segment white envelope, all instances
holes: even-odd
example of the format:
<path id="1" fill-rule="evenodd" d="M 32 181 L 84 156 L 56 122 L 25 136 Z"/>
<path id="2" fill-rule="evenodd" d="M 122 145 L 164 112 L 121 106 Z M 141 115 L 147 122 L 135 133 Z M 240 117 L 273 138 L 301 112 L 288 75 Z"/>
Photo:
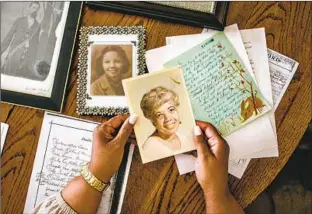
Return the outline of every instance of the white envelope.
<path id="1" fill-rule="evenodd" d="M 180 175 L 185 174 L 191 172 L 195 170 L 194 165 L 195 167 L 195 162 L 196 158 L 192 155 L 180 154 L 182 155 L 176 155 L 175 158 L 177 164 L 178 170 Z M 250 159 L 231 159 L 229 160 L 228 173 L 238 178 L 241 178 L 248 165 L 250 161 Z"/>

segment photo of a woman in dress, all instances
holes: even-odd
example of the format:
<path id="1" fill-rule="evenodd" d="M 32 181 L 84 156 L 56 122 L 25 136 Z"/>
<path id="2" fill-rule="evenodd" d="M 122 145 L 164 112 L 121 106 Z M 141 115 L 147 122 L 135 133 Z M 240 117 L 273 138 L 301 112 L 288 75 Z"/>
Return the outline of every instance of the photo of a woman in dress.
<path id="1" fill-rule="evenodd" d="M 145 93 L 140 103 L 140 106 L 143 112 L 143 115 L 152 123 L 155 128 L 155 130 L 148 138 L 143 145 L 143 150 L 149 153 L 155 153 L 161 150 L 160 147 L 165 147 L 168 149 L 162 148 L 162 150 L 167 150 L 167 152 L 173 152 L 181 149 L 181 136 L 178 136 L 177 131 L 181 122 L 178 110 L 180 104 L 178 95 L 172 90 L 164 87 L 159 86 L 150 90 L 149 92 Z M 157 151 L 154 150 L 157 149 Z"/>
<path id="2" fill-rule="evenodd" d="M 116 45 L 110 45 L 104 47 L 99 56 L 96 60 L 96 65 L 94 70 L 93 68 L 91 75 L 92 75 L 91 79 L 95 79 L 91 84 L 91 95 L 102 95 L 123 96 L 124 94 L 122 84 L 122 80 L 131 76 L 124 76 L 128 73 L 130 66 L 130 62 L 125 51 L 122 46 Z"/>

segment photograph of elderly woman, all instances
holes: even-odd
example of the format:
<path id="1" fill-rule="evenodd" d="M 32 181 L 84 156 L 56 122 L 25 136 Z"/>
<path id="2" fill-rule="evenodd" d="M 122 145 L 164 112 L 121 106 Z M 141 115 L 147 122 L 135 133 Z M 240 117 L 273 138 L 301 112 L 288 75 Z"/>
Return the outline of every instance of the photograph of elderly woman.
<path id="1" fill-rule="evenodd" d="M 145 163 L 178 154 L 190 151 L 194 149 L 193 138 L 193 128 L 195 124 L 189 99 L 187 93 L 181 69 L 177 68 L 168 69 L 128 79 L 123 81 L 123 85 L 131 114 L 137 114 L 139 119 L 134 128 L 143 163 Z"/>
<path id="2" fill-rule="evenodd" d="M 179 114 L 178 110 L 179 104 L 179 97 L 174 91 L 161 86 L 152 89 L 144 95 L 141 101 L 140 105 L 144 115 L 151 122 L 155 128 L 155 130 L 148 138 L 143 145 L 143 149 L 146 150 L 152 147 L 152 145 L 161 143 L 169 148 L 170 150 L 175 151 L 181 149 L 181 142 L 179 137 L 176 132 L 181 122 L 179 118 Z"/>
<path id="3" fill-rule="evenodd" d="M 92 45 L 91 48 L 91 88 L 90 86 L 92 96 L 103 96 L 107 95 L 112 96 L 123 96 L 124 94 L 122 83 L 122 79 L 128 78 L 132 76 L 132 45 Z"/>

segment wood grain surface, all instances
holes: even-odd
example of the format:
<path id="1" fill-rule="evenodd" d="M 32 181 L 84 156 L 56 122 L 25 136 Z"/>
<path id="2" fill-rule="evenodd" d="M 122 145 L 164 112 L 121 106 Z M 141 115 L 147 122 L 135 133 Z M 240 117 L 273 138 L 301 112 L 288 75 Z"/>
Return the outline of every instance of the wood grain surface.
<path id="1" fill-rule="evenodd" d="M 244 207 L 251 203 L 273 180 L 286 163 L 299 142 L 311 118 L 311 84 L 312 56 L 311 52 L 312 38 L 312 2 L 231 2 L 228 12 L 227 25 L 238 23 L 239 29 L 265 27 L 268 47 L 292 58 L 299 62 L 299 67 L 276 112 L 276 117 L 280 156 L 276 158 L 266 158 L 252 160 L 242 179 L 239 180 L 231 176 L 229 180 L 231 190 L 238 201 Z M 183 176 L 179 176 L 173 157 L 142 165 L 138 150 L 136 148 L 134 156 L 123 206 L 122 213 L 203 213 L 205 208 L 203 195 L 196 181 L 195 175 L 191 173 Z M 5 122 L 10 125 L 8 134 L 1 158 L 1 213 L 22 213 L 24 207 L 42 122 L 44 111 L 1 103 L 1 122 Z M 165 37 L 185 34 L 200 33 L 202 29 L 189 26 L 169 23 L 146 18 L 105 11 L 96 11 L 84 7 L 81 25 L 85 26 L 98 25 L 116 25 L 125 26 L 144 25 L 147 30 L 147 50 L 165 45 Z M 77 72 L 77 47 L 76 47 L 68 82 L 63 114 L 78 117 L 76 112 Z M 107 119 L 99 116 L 84 116 L 80 118 L 96 121 L 103 121 Z"/>

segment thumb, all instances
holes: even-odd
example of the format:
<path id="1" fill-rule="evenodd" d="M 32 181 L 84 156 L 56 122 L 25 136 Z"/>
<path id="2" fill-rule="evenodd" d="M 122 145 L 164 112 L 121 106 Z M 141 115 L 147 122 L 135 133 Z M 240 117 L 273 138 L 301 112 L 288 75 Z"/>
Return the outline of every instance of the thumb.
<path id="1" fill-rule="evenodd" d="M 229 147 L 225 140 L 222 138 L 214 127 L 210 125 L 206 127 L 205 134 L 208 139 L 208 143 L 213 154 L 219 159 L 221 159 L 228 160 L 229 156 Z"/>
<path id="2" fill-rule="evenodd" d="M 201 160 L 206 159 L 204 158 L 212 157 L 213 155 L 212 153 L 205 142 L 204 139 L 201 128 L 199 126 L 195 126 L 194 129 L 194 140 L 197 151 L 197 157 Z"/>
<path id="3" fill-rule="evenodd" d="M 137 115 L 133 114 L 135 115 L 132 115 L 124 122 L 119 131 L 114 141 L 114 143 L 120 144 L 120 145 L 124 146 L 126 143 L 128 139 L 131 134 L 135 123 L 136 123 L 137 119 Z"/>

